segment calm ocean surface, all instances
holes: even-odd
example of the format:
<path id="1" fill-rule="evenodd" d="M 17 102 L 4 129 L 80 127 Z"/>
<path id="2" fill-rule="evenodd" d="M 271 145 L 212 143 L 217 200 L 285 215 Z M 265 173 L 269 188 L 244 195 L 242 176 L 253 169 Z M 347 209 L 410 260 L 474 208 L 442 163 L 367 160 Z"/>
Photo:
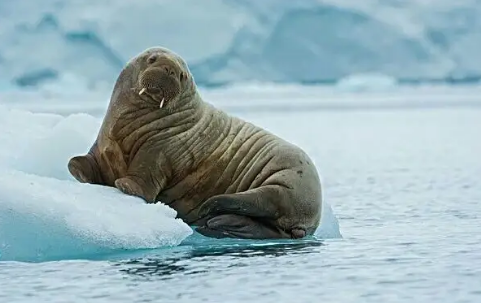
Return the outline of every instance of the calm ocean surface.
<path id="1" fill-rule="evenodd" d="M 337 302 L 434 302 L 438 303 L 481 302 L 481 109 L 410 109 L 358 111 L 329 111 L 281 113 L 245 113 L 241 116 L 302 146 L 316 162 L 324 184 L 324 196 L 338 218 L 343 239 L 320 239 L 286 242 L 212 241 L 204 242 L 193 237 L 180 246 L 173 248 L 126 252 L 122 254 L 92 257 L 88 260 L 62 260 L 38 263 L 0 262 L 0 302 L 130 302 Z"/>

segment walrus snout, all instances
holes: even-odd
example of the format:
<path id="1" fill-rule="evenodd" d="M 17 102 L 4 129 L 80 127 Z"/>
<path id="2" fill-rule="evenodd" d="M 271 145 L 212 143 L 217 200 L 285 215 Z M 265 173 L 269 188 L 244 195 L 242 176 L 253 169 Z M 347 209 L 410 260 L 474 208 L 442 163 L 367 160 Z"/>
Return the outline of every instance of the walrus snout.
<path id="1" fill-rule="evenodd" d="M 163 106 L 163 102 L 166 101 L 167 102 L 172 100 L 179 94 L 181 89 L 179 80 L 176 76 L 175 68 L 171 66 L 167 65 L 162 65 L 160 66 L 155 66 L 147 69 L 140 75 L 139 80 L 139 86 L 140 88 L 139 95 L 146 93 L 150 96 L 155 100 L 161 103 L 161 107 Z"/>

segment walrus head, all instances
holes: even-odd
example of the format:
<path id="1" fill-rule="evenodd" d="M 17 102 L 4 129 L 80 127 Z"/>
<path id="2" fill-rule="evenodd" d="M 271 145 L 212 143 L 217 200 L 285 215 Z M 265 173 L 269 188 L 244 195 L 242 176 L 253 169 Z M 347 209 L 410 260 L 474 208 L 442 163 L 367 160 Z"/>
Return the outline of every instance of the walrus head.
<path id="1" fill-rule="evenodd" d="M 185 88 L 187 78 L 189 77 L 185 62 L 176 54 L 164 48 L 152 48 L 142 53 L 137 59 L 143 61 L 140 65 L 142 66 L 138 73 L 135 90 L 142 98 L 153 103 L 162 108 L 173 101 L 180 96 Z"/>

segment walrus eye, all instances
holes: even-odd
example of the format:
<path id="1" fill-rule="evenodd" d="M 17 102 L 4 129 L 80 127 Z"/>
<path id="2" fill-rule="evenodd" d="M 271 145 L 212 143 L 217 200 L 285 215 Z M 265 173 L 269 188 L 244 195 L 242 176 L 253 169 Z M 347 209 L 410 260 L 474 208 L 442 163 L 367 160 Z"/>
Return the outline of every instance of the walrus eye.
<path id="1" fill-rule="evenodd" d="M 184 81 L 186 77 L 185 76 L 184 72 L 181 72 L 180 75 L 180 81 Z"/>
<path id="2" fill-rule="evenodd" d="M 154 55 L 150 56 L 147 60 L 147 61 L 149 64 L 153 64 L 156 60 L 157 59 L 156 55 Z"/>

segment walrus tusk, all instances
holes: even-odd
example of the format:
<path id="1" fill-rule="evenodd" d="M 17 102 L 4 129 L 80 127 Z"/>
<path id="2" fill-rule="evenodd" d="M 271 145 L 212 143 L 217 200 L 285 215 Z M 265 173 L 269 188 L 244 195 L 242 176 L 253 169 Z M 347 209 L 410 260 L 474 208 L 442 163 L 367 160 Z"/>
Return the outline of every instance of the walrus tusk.
<path id="1" fill-rule="evenodd" d="M 141 95 L 145 92 L 146 88 L 142 88 L 139 93 L 139 95 Z"/>
<path id="2" fill-rule="evenodd" d="M 160 110 L 162 108 L 164 104 L 165 99 L 164 97 L 161 101 L 160 106 Z"/>

